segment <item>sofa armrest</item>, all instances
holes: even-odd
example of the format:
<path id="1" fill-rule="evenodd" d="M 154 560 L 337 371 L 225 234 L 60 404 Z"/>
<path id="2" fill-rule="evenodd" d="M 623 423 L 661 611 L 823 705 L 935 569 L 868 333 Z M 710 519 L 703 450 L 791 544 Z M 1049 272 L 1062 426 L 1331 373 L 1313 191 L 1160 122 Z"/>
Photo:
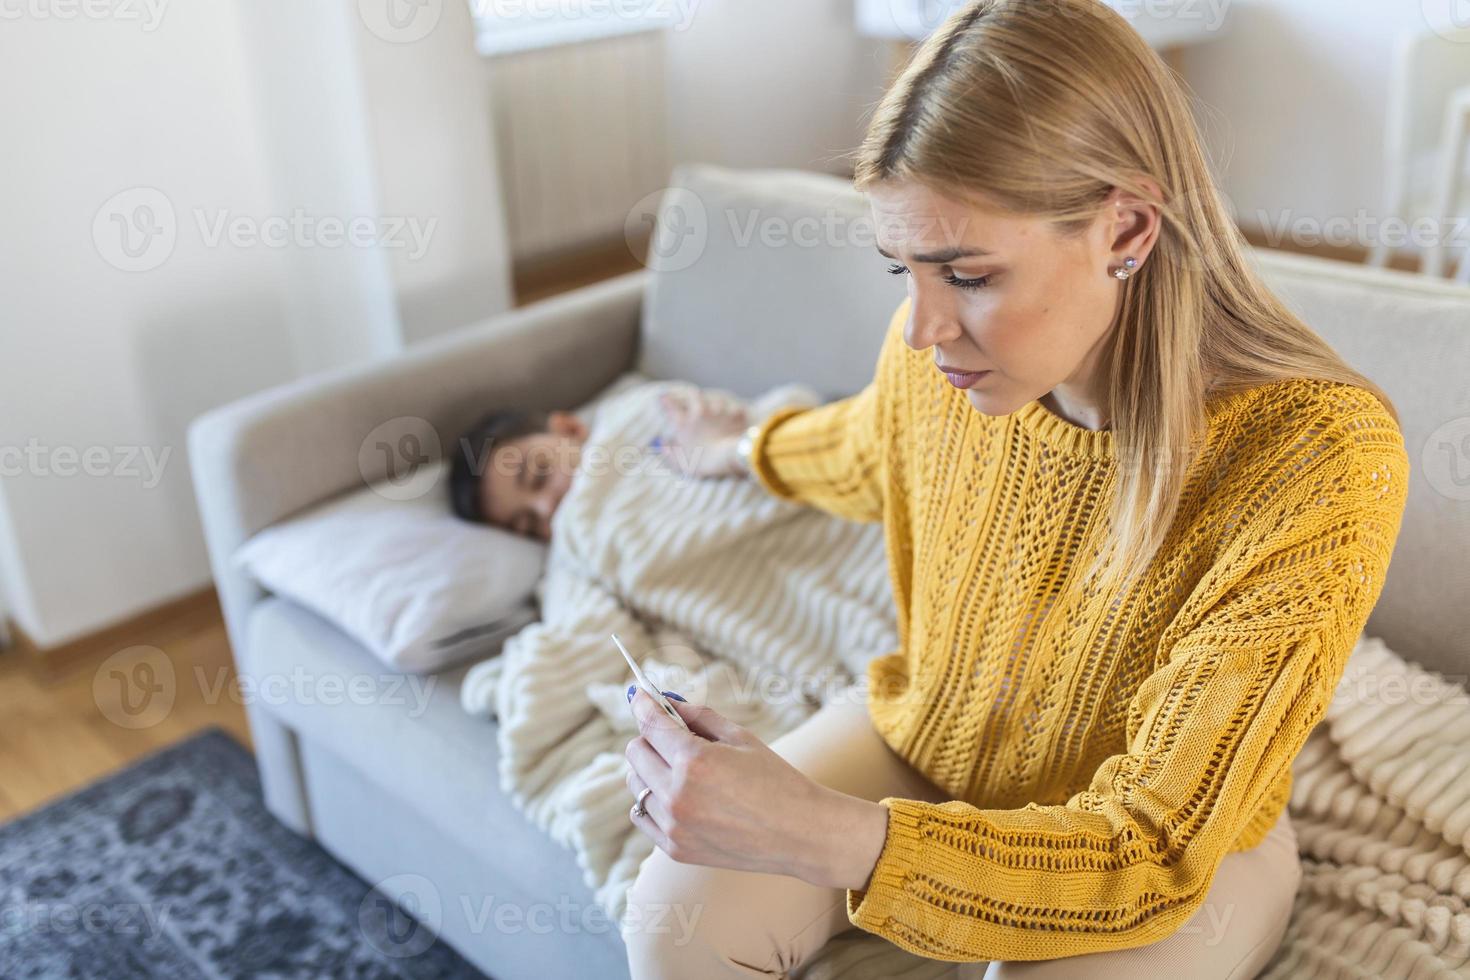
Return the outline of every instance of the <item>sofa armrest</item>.
<path id="1" fill-rule="evenodd" d="M 248 660 L 244 630 L 246 615 L 261 594 L 252 581 L 236 572 L 229 560 L 239 545 L 254 533 L 312 505 L 387 475 L 388 459 L 372 452 L 360 452 L 368 436 L 381 426 L 422 432 L 431 427 L 446 451 L 464 428 L 495 405 L 544 409 L 570 408 L 587 401 L 635 364 L 647 271 L 641 270 L 493 317 L 387 360 L 316 374 L 221 407 L 196 419 L 189 429 L 190 464 L 210 559 L 237 662 Z"/>

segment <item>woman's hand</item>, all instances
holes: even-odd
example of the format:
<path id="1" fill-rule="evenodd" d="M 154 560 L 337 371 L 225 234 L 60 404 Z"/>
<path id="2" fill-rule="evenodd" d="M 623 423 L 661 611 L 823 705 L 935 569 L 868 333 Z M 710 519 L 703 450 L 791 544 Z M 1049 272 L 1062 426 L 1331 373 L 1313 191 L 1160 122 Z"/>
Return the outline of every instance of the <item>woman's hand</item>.
<path id="1" fill-rule="evenodd" d="M 734 449 L 739 437 L 749 425 L 746 409 L 742 404 L 730 397 L 689 386 L 671 389 L 659 396 L 668 426 L 668 433 L 660 441 L 660 449 L 675 468 L 686 475 L 704 477 L 739 475 L 742 471 Z"/>
<path id="2" fill-rule="evenodd" d="M 653 788 L 644 803 L 647 814 L 630 819 L 676 862 L 794 876 L 823 887 L 865 889 L 887 836 L 887 809 L 882 805 L 827 788 L 803 774 L 742 726 L 729 721 L 712 708 L 669 699 L 695 734 L 686 732 L 664 714 L 645 692 L 635 689 L 632 706 L 641 734 L 629 742 L 624 753 L 631 767 L 626 780 L 634 799 L 646 787 Z"/>

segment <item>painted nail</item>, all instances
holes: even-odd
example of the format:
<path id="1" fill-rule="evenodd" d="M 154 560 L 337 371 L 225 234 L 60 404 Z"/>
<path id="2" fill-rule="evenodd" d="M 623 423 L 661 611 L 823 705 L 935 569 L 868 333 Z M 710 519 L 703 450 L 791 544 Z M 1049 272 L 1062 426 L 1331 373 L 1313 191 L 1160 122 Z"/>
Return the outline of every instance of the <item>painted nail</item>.
<path id="1" fill-rule="evenodd" d="M 687 703 L 686 699 L 677 693 L 669 691 L 662 691 L 663 694 L 668 697 L 679 701 Z"/>
<path id="2" fill-rule="evenodd" d="M 627 689 L 627 700 L 630 704 L 636 692 L 636 685 L 630 685 Z"/>

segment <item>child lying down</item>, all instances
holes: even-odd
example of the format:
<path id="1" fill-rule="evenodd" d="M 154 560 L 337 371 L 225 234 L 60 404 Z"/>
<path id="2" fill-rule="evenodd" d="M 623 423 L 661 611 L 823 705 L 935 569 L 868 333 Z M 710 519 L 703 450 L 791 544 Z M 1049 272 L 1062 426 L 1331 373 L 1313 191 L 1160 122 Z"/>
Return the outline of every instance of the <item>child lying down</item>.
<path id="1" fill-rule="evenodd" d="M 547 570 L 539 590 L 541 618 L 508 640 L 499 656 L 472 667 L 461 686 L 462 705 L 471 715 L 498 720 L 501 789 L 535 822 L 577 853 L 589 880 L 611 911 L 619 905 L 649 842 L 627 822 L 624 745 L 635 726 L 624 695 L 632 674 L 609 635 L 616 632 L 654 684 L 715 708 L 768 742 L 798 724 L 832 696 L 852 697 L 869 660 L 897 647 L 897 634 L 881 524 L 856 524 L 771 496 L 755 480 L 688 478 L 652 445 L 665 421 L 662 397 L 737 399 L 725 392 L 701 392 L 674 382 L 644 382 L 607 397 L 588 423 L 562 414 L 526 429 L 524 420 L 458 444 L 488 464 L 467 469 L 480 480 L 455 492 L 458 513 L 549 539 Z M 787 386 L 742 406 L 751 423 L 788 404 L 817 404 L 814 393 Z"/>
<path id="2" fill-rule="evenodd" d="M 551 520 L 578 469 L 589 443 L 589 423 L 571 411 L 539 411 L 509 408 L 492 411 L 460 436 L 452 461 L 449 501 L 458 516 L 468 521 L 486 523 L 543 541 L 550 539 Z M 801 384 L 776 387 L 748 406 L 736 397 L 717 389 L 700 389 L 692 385 L 641 381 L 637 375 L 627 374 L 614 383 L 603 401 L 610 401 L 635 386 L 645 388 L 643 402 L 664 404 L 674 399 L 698 399 L 701 404 L 739 417 L 741 424 L 751 424 L 786 406 L 813 406 L 819 403 L 818 395 Z"/>

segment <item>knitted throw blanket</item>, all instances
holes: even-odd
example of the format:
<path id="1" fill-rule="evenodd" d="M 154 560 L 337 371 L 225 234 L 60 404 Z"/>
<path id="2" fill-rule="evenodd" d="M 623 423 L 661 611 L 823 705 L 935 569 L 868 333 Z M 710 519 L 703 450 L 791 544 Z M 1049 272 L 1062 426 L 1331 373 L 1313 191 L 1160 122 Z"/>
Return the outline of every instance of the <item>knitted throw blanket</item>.
<path id="1" fill-rule="evenodd" d="M 1262 976 L 1278 980 L 1313 977 L 1470 978 L 1470 699 L 1465 688 L 1403 660 L 1376 638 L 1363 637 L 1355 647 L 1332 705 L 1293 764 L 1293 789 L 1290 807 L 1303 859 L 1304 876 L 1284 945 Z"/>
<path id="2" fill-rule="evenodd" d="M 609 636 L 615 631 L 655 684 L 711 706 L 768 742 L 799 724 L 829 698 L 863 676 L 867 661 L 896 648 L 897 630 L 881 525 L 852 523 L 770 496 L 752 479 L 688 479 L 646 447 L 663 430 L 658 395 L 674 383 L 648 382 L 606 397 L 594 414 L 577 474 L 553 518 L 547 573 L 540 586 L 541 617 L 507 641 L 500 655 L 471 669 L 461 689 L 462 704 L 471 714 L 498 719 L 501 788 L 533 822 L 575 853 L 597 900 L 614 918 L 623 914 L 625 890 L 654 846 L 628 819 L 625 746 L 638 733 L 624 694 L 632 674 Z M 774 390 L 748 407 L 755 421 L 784 405 L 817 403 L 814 392 L 792 387 Z"/>

